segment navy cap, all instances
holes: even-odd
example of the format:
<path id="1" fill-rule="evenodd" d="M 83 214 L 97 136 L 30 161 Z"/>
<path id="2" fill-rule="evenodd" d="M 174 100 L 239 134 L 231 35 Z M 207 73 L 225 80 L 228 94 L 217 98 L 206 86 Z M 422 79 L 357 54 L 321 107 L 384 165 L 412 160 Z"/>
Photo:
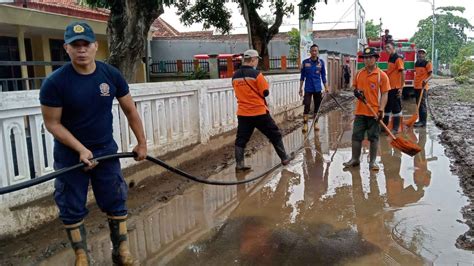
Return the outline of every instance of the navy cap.
<path id="1" fill-rule="evenodd" d="M 373 57 L 371 56 L 378 58 L 379 58 L 379 54 L 376 52 L 375 48 L 371 47 L 368 47 L 363 50 L 362 55 L 359 56 L 363 58 L 369 57 Z"/>
<path id="2" fill-rule="evenodd" d="M 83 22 L 73 22 L 67 26 L 64 35 L 64 40 L 66 44 L 69 44 L 77 40 L 84 40 L 91 43 L 96 41 L 96 38 L 94 33 L 92 29 L 87 23 Z"/>

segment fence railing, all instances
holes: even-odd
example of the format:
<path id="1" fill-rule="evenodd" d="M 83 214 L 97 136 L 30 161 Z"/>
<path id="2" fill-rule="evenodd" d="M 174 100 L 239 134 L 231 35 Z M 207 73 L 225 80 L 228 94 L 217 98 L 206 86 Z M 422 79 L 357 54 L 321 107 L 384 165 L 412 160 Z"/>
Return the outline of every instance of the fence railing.
<path id="1" fill-rule="evenodd" d="M 209 62 L 206 60 L 165 60 L 163 61 L 153 62 L 150 66 L 150 70 L 152 74 L 165 73 L 190 73 L 195 71 L 198 67 L 202 70 L 209 72 Z"/>
<path id="2" fill-rule="evenodd" d="M 27 72 L 31 75 L 30 73 L 35 73 L 36 67 L 55 66 L 60 66 L 69 63 L 64 61 L 52 61 L 48 62 L 44 61 L 0 61 L 0 69 L 2 69 L 2 73 L 17 73 L 13 75 L 6 78 L 0 78 L 0 92 L 12 91 L 35 90 L 39 89 L 43 80 L 46 78 L 44 77 L 28 77 L 22 78 L 20 72 L 21 74 L 21 67 L 27 67 Z"/>
<path id="3" fill-rule="evenodd" d="M 210 137 L 232 130 L 237 126 L 236 111 L 237 105 L 230 79 L 217 79 L 213 80 L 197 80 L 191 81 L 130 84 L 131 91 L 141 118 L 142 118 L 150 154 L 155 155 L 161 155 L 174 150 L 198 143 L 206 143 Z M 0 187 L 16 184 L 48 173 L 53 170 L 53 137 L 46 131 L 40 109 L 38 91 L 6 92 L 0 94 Z M 300 105 L 300 100 L 298 95 L 299 79 L 297 75 L 279 75 L 267 77 L 271 85 L 268 101 L 272 113 L 277 114 L 296 107 Z M 119 151 L 131 151 L 135 145 L 136 141 L 126 119 L 117 102 L 112 107 L 113 121 L 113 136 L 119 147 Z M 12 206 L 33 200 L 52 192 L 52 183 L 48 182 L 37 186 L 0 197 L 1 205 L 6 206 Z M 126 167 L 135 163 L 134 160 L 124 160 L 122 165 Z"/>
<path id="4" fill-rule="evenodd" d="M 45 78 L 46 77 L 35 77 L 33 78 L 12 78 L 0 79 L 0 91 L 4 92 L 9 91 L 35 90 L 40 89 L 42 83 Z"/>

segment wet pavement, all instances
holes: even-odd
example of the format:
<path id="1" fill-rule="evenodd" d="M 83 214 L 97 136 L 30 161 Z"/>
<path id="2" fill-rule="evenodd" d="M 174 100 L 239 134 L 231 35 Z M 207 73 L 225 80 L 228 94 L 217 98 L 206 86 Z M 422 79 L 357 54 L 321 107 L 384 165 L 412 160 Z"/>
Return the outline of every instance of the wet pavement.
<path id="1" fill-rule="evenodd" d="M 369 172 L 367 159 L 368 153 L 368 142 L 364 146 L 361 166 L 350 171 L 343 171 L 342 162 L 350 158 L 351 116 L 334 110 L 320 119 L 320 131 L 315 134 L 311 132 L 307 138 L 298 130 L 286 136 L 284 140 L 288 150 L 297 151 L 295 160 L 288 166 L 279 168 L 256 182 L 239 186 L 210 186 L 196 185 L 165 203 L 160 203 L 130 218 L 130 243 L 133 253 L 143 265 L 327 265 L 335 264 L 352 265 L 420 265 L 424 264 L 449 265 L 472 265 L 474 260 L 473 252 L 455 248 L 456 237 L 466 231 L 467 226 L 462 223 L 461 207 L 466 205 L 467 199 L 460 192 L 458 177 L 449 171 L 449 161 L 437 139 L 440 132 L 431 122 L 426 129 L 408 131 L 406 137 L 419 144 L 425 150 L 414 157 L 410 157 L 390 147 L 388 137 L 381 137 L 378 161 L 381 166 L 380 172 Z M 232 165 L 210 179 L 232 180 L 252 177 L 272 167 L 279 161 L 272 147 L 268 145 L 245 160 L 255 169 L 248 174 L 235 175 Z M 103 233 L 88 237 L 91 255 L 96 265 L 110 264 L 110 241 L 105 229 Z M 42 265 L 72 265 L 73 253 L 68 249 L 45 260 Z"/>

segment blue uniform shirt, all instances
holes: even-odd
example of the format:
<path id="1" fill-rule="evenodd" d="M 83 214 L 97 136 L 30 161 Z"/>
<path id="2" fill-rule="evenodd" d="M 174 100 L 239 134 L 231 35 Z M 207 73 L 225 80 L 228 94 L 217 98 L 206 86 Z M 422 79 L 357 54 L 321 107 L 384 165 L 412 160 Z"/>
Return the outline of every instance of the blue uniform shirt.
<path id="1" fill-rule="evenodd" d="M 62 125 L 72 133 L 84 146 L 89 147 L 100 144 L 109 143 L 113 140 L 112 127 L 113 118 L 112 111 L 112 106 L 114 98 L 119 98 L 129 94 L 129 88 L 127 83 L 119 71 L 114 67 L 96 60 L 96 68 L 93 73 L 86 75 L 82 75 L 76 72 L 70 63 L 63 66 L 55 71 L 44 80 L 40 90 L 40 104 L 51 107 L 62 107 L 62 114 L 61 121 Z M 55 141 L 55 149 L 65 146 L 57 141 Z"/>
<path id="2" fill-rule="evenodd" d="M 314 62 L 311 58 L 307 58 L 302 62 L 301 75 L 300 80 L 305 82 L 305 92 L 313 93 L 322 91 L 322 86 L 321 81 L 326 85 L 326 74 L 325 65 L 324 61 L 318 58 Z"/>

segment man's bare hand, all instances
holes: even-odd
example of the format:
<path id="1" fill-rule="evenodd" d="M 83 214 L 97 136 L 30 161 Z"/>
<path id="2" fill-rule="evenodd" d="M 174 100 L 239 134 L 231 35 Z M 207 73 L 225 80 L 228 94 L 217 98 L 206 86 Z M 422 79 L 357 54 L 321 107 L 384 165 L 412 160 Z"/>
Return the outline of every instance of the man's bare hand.
<path id="1" fill-rule="evenodd" d="M 79 158 L 80 162 L 83 162 L 86 166 L 85 168 L 84 166 L 84 171 L 88 171 L 92 169 L 96 166 L 97 166 L 98 162 L 93 160 L 89 160 L 93 158 L 93 155 L 91 151 L 86 148 L 83 148 L 79 153 Z"/>
<path id="2" fill-rule="evenodd" d="M 299 91 L 299 96 L 302 97 L 303 97 L 303 91 L 301 88 Z"/>
<path id="3" fill-rule="evenodd" d="M 137 155 L 134 159 L 137 161 L 140 161 L 145 159 L 147 155 L 147 145 L 145 144 L 138 144 L 134 147 L 133 152 Z"/>

